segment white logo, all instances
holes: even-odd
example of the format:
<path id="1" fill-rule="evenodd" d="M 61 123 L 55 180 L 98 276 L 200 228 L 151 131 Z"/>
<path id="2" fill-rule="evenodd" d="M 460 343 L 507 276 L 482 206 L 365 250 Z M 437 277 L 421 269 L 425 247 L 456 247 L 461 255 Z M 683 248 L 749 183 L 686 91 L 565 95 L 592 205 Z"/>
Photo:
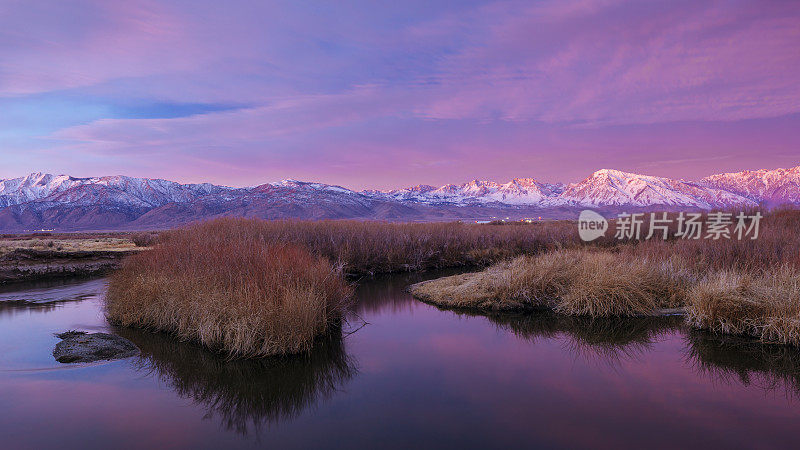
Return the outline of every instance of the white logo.
<path id="1" fill-rule="evenodd" d="M 592 210 L 583 210 L 579 216 L 578 225 L 580 238 L 584 241 L 592 241 L 604 235 L 608 228 L 608 221 L 603 216 Z"/>

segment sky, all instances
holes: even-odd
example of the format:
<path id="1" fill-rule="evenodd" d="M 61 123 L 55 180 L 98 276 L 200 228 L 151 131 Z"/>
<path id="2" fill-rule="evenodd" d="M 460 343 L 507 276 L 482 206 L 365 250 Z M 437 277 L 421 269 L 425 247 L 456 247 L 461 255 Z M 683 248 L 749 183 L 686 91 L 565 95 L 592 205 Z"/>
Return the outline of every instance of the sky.
<path id="1" fill-rule="evenodd" d="M 800 1 L 569 0 L 543 1 L 443 0 L 283 1 L 127 0 L 123 2 L 55 0 L 0 0 L 0 178 L 17 177 L 35 171 L 79 176 L 122 175 L 244 186 L 290 178 L 336 184 L 356 189 L 386 189 L 421 184 L 462 183 L 476 178 L 504 182 L 516 177 L 532 177 L 544 182 L 579 181 L 598 169 L 607 168 L 692 180 L 716 172 L 800 166 Z"/>

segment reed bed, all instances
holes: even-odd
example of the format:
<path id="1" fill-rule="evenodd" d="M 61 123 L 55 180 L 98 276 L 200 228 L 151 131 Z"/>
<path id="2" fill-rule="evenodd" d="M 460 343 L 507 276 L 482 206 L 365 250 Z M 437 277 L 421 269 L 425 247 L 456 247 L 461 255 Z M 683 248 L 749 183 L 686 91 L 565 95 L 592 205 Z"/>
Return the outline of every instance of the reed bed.
<path id="1" fill-rule="evenodd" d="M 800 346 L 800 235 L 800 211 L 782 210 L 765 215 L 758 239 L 686 240 L 650 241 L 598 247 L 586 246 L 521 257 L 494 265 L 481 272 L 454 276 L 412 285 L 410 291 L 418 298 L 444 307 L 492 310 L 514 310 L 540 307 L 549 308 L 562 313 L 595 317 L 648 315 L 666 308 L 685 308 L 687 322 L 694 327 L 721 333 L 752 336 L 764 341 Z"/>
<path id="2" fill-rule="evenodd" d="M 324 258 L 295 245 L 269 242 L 244 222 L 228 221 L 223 228 L 214 222 L 173 231 L 149 251 L 131 256 L 111 278 L 107 296 L 107 313 L 110 320 L 118 324 L 166 331 L 236 357 L 247 357 L 304 352 L 310 349 L 315 338 L 324 333 L 341 318 L 351 294 L 351 288 L 344 280 L 341 269 Z"/>
<path id="3" fill-rule="evenodd" d="M 112 276 L 107 297 L 107 312 L 109 319 L 124 326 L 142 327 L 169 332 L 236 357 L 250 357 L 310 351 L 314 339 L 341 318 L 351 291 L 344 278 L 345 274 L 381 273 L 490 263 L 523 253 L 535 253 L 559 246 L 580 244 L 575 227 L 565 223 L 493 226 L 455 223 L 443 224 L 398 224 L 346 221 L 270 221 L 236 218 L 222 218 L 140 238 L 141 245 L 153 247 L 126 260 L 122 268 Z"/>
<path id="4" fill-rule="evenodd" d="M 690 325 L 719 333 L 754 336 L 766 342 L 775 342 L 785 344 L 800 345 L 800 271 L 787 265 L 751 273 L 728 270 L 713 273 L 695 285 L 689 294 L 687 306 L 687 320 Z"/>
<path id="5" fill-rule="evenodd" d="M 528 224 L 516 223 L 500 225 L 483 225 L 460 223 L 397 223 L 350 221 L 307 221 L 285 220 L 270 221 L 238 218 L 222 218 L 211 221 L 161 233 L 159 240 L 169 241 L 172 235 L 200 228 L 211 234 L 235 239 L 240 230 L 245 230 L 256 239 L 269 243 L 297 245 L 326 258 L 349 274 L 374 274 L 465 266 L 485 265 L 523 254 L 531 254 L 562 247 L 582 246 L 575 223 L 562 221 Z"/>
<path id="6" fill-rule="evenodd" d="M 549 308 L 561 313 L 592 316 L 623 316 L 650 315 L 660 308 L 680 307 L 685 301 L 687 288 L 692 280 L 692 274 L 675 263 L 667 261 L 649 262 L 630 256 L 593 249 L 578 250 L 561 250 L 534 256 L 524 256 L 491 267 L 485 271 L 434 280 L 412 285 L 410 291 L 418 298 L 438 305 L 456 308 L 471 308 L 497 310 L 516 310 L 534 308 Z"/>

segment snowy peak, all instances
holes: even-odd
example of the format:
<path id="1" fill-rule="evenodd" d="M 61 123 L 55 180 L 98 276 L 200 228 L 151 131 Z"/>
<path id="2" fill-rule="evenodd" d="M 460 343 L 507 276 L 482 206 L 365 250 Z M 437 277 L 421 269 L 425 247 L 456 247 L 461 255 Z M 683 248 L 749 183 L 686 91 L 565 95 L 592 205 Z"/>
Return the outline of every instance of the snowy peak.
<path id="1" fill-rule="evenodd" d="M 648 207 L 655 206 L 699 208 L 703 209 L 724 208 L 736 206 L 756 206 L 759 202 L 800 204 L 800 166 L 793 169 L 778 169 L 771 171 L 748 171 L 735 174 L 724 174 L 708 177 L 699 182 L 692 182 L 661 177 L 644 175 L 611 169 L 602 169 L 580 182 L 567 185 L 541 183 L 532 178 L 516 178 L 504 184 L 489 181 L 475 180 L 459 185 L 449 184 L 436 188 L 424 185 L 386 192 L 364 191 L 364 195 L 404 202 L 413 202 L 434 205 L 478 205 L 499 204 L 513 206 L 535 206 L 543 208 L 565 206 L 624 207 Z"/>
<path id="2" fill-rule="evenodd" d="M 702 179 L 700 183 L 707 186 L 725 190 L 750 199 L 756 202 L 762 202 L 773 205 L 786 204 L 800 204 L 800 166 L 788 169 L 781 168 L 770 170 L 763 169 L 759 170 L 749 170 L 732 173 L 724 173 L 710 176 Z"/>
<path id="3" fill-rule="evenodd" d="M 603 169 L 597 171 L 583 181 L 569 185 L 559 197 L 565 203 L 586 206 L 633 206 L 637 207 L 660 206 L 678 206 L 708 209 L 742 205 L 753 206 L 757 204 L 751 200 L 727 191 L 683 181 L 660 177 L 642 175 L 609 169 Z"/>
<path id="4" fill-rule="evenodd" d="M 308 189 L 312 190 L 333 192 L 345 194 L 354 194 L 354 191 L 339 186 L 320 183 L 306 182 L 290 179 L 286 179 L 278 182 L 270 183 L 268 184 L 272 186 L 277 187 L 296 189 Z"/>
<path id="5" fill-rule="evenodd" d="M 117 204 L 125 206 L 154 207 L 169 203 L 190 201 L 198 196 L 219 194 L 232 189 L 206 183 L 202 184 L 181 184 L 167 180 L 129 177 L 125 176 L 109 176 L 89 178 L 77 178 L 65 175 L 44 174 L 37 172 L 16 179 L 0 180 L 0 207 L 4 207 L 32 202 L 53 203 L 64 203 L 87 206 L 93 204 Z"/>
<path id="6" fill-rule="evenodd" d="M 5 180 L 0 180 L 0 207 L 18 204 L 37 199 L 44 198 L 53 194 L 64 191 L 81 182 L 81 179 L 74 178 L 64 175 L 54 175 L 37 172 L 23 177 Z"/>
<path id="7" fill-rule="evenodd" d="M 505 184 L 499 184 L 493 181 L 475 180 L 460 185 L 448 184 L 437 188 L 427 185 L 420 185 L 404 189 L 385 192 L 365 191 L 365 194 L 402 201 L 410 201 L 435 205 L 440 204 L 468 205 L 498 203 L 512 205 L 532 205 L 540 203 L 546 199 L 557 195 L 560 185 L 546 185 L 538 182 L 532 178 L 516 178 Z"/>
<path id="8" fill-rule="evenodd" d="M 533 178 L 516 178 L 504 183 L 480 180 L 437 187 L 422 185 L 387 192 L 373 191 L 356 192 L 339 186 L 288 179 L 252 187 L 234 188 L 207 184 L 182 184 L 166 180 L 117 176 L 85 178 L 39 173 L 0 181 L 0 229 L 112 229 L 118 226 L 164 227 L 224 215 L 270 218 L 368 218 L 384 220 L 454 220 L 490 210 L 507 215 L 546 212 L 552 217 L 570 217 L 575 210 L 586 208 L 647 208 L 654 210 L 669 208 L 711 209 L 788 203 L 800 205 L 800 166 L 789 169 L 759 170 L 713 175 L 696 182 L 644 175 L 609 169 L 598 170 L 582 181 L 568 185 L 542 183 Z"/>

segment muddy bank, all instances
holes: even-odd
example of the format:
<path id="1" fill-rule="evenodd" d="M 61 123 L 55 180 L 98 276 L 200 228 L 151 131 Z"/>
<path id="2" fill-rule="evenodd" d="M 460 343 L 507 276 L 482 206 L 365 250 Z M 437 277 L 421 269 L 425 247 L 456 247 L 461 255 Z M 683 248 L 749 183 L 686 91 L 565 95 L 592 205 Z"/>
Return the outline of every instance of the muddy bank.
<path id="1" fill-rule="evenodd" d="M 0 256 L 0 283 L 5 283 L 68 277 L 76 277 L 100 275 L 106 273 L 119 267 L 123 258 L 136 252 L 136 250 L 124 251 L 66 251 L 30 249 L 18 248 Z"/>

